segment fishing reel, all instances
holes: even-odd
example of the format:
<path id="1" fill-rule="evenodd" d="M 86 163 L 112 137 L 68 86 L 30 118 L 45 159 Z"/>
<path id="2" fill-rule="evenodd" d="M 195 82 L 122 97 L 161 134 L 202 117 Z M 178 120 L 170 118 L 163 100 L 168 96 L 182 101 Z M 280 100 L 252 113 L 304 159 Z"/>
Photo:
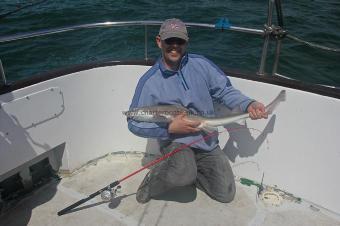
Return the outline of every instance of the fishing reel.
<path id="1" fill-rule="evenodd" d="M 115 188 L 111 188 L 110 186 L 106 187 L 108 188 L 104 190 L 100 193 L 101 197 L 102 200 L 108 202 L 115 198 L 117 195 L 117 193 L 120 193 L 121 186 L 120 185 Z"/>

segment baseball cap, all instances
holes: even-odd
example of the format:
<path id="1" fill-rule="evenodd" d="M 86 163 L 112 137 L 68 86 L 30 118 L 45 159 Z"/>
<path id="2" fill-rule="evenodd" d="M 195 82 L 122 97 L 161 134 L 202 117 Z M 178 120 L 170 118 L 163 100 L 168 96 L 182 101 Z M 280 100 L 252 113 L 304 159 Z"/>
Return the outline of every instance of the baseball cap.
<path id="1" fill-rule="evenodd" d="M 183 39 L 187 41 L 189 40 L 188 35 L 188 33 L 185 25 L 181 20 L 174 18 L 170 19 L 168 19 L 164 21 L 160 28 L 159 34 L 162 40 L 175 37 Z"/>

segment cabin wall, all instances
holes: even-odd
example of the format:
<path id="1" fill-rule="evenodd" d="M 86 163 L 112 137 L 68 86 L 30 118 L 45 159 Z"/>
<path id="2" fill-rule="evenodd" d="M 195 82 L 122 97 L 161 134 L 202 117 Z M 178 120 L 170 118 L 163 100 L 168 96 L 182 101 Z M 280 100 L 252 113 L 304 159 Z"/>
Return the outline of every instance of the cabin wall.
<path id="1" fill-rule="evenodd" d="M 113 66 L 79 72 L 47 81 L 9 93 L 0 96 L 1 107 L 0 112 L 0 151 L 1 157 L 0 172 L 1 178 L 14 173 L 15 168 L 51 150 L 55 147 L 62 145 L 64 149 L 59 148 L 57 155 L 61 163 L 58 170 L 71 171 L 85 164 L 89 161 L 115 151 L 129 151 L 136 150 L 134 143 L 139 143 L 140 148 L 147 143 L 144 139 L 140 139 L 136 142 L 131 142 L 135 137 L 127 129 L 126 117 L 121 112 L 128 109 L 139 76 L 148 69 L 143 66 L 136 66 L 132 68 L 128 66 Z"/>
<path id="2" fill-rule="evenodd" d="M 127 151 L 157 152 L 157 143 L 153 140 L 136 137 L 128 131 L 125 117 L 121 112 L 128 109 L 139 77 L 150 68 L 146 66 L 124 66 L 120 65 L 88 70 L 53 79 L 9 93 L 0 96 L 0 180 L 16 172 L 21 165 L 48 154 L 58 170 L 72 171 L 92 160 L 112 152 Z M 261 181 L 264 174 L 264 184 L 273 185 L 334 211 L 340 213 L 340 197 L 337 193 L 340 189 L 340 183 L 337 179 L 340 171 L 340 138 L 340 120 L 336 120 L 340 113 L 340 100 L 306 92 L 258 82 L 235 78 L 231 78 L 233 85 L 248 95 L 265 103 L 269 103 L 284 88 L 287 92 L 287 100 L 278 107 L 274 114 L 266 120 L 246 121 L 248 129 L 237 123 L 225 127 L 231 132 L 220 133 L 220 146 L 230 158 L 235 175 Z"/>

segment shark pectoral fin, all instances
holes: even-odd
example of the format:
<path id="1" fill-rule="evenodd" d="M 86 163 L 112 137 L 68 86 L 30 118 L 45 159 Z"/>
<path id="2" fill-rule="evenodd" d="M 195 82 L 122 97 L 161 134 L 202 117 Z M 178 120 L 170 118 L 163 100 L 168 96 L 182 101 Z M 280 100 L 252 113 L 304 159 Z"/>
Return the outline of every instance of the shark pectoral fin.
<path id="1" fill-rule="evenodd" d="M 240 125 L 245 126 L 246 124 L 246 118 L 242 118 L 244 119 L 241 119 L 235 122 L 238 123 Z"/>
<path id="2" fill-rule="evenodd" d="M 208 133 L 218 132 L 218 128 L 216 127 L 206 125 L 202 124 L 198 127 L 200 128 L 204 131 Z"/>

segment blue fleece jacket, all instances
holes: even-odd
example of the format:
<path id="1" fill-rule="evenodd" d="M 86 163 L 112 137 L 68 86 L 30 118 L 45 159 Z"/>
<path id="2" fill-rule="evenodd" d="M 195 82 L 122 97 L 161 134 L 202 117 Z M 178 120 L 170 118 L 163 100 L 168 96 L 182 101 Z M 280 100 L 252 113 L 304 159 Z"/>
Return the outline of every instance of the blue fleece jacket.
<path id="1" fill-rule="evenodd" d="M 178 71 L 167 70 L 164 64 L 162 58 L 159 58 L 155 65 L 144 74 L 139 81 L 131 104 L 130 109 L 138 107 L 169 104 L 181 105 L 189 109 L 192 113 L 202 115 L 206 117 L 213 117 L 215 114 L 213 103 L 216 102 L 225 104 L 229 109 L 233 109 L 239 106 L 244 112 L 253 100 L 247 97 L 232 86 L 230 81 L 226 75 L 213 63 L 202 56 L 193 54 L 186 54 L 182 59 Z M 200 132 L 188 135 L 183 135 L 179 136 L 168 133 L 168 124 L 139 122 L 129 119 L 128 124 L 129 130 L 136 135 L 148 138 L 156 138 L 162 141 L 169 140 L 185 144 L 188 144 L 205 136 L 205 132 Z M 205 151 L 212 151 L 218 144 L 218 136 L 213 136 L 206 140 L 201 139 L 201 141 L 191 145 L 192 147 L 201 149 Z"/>

